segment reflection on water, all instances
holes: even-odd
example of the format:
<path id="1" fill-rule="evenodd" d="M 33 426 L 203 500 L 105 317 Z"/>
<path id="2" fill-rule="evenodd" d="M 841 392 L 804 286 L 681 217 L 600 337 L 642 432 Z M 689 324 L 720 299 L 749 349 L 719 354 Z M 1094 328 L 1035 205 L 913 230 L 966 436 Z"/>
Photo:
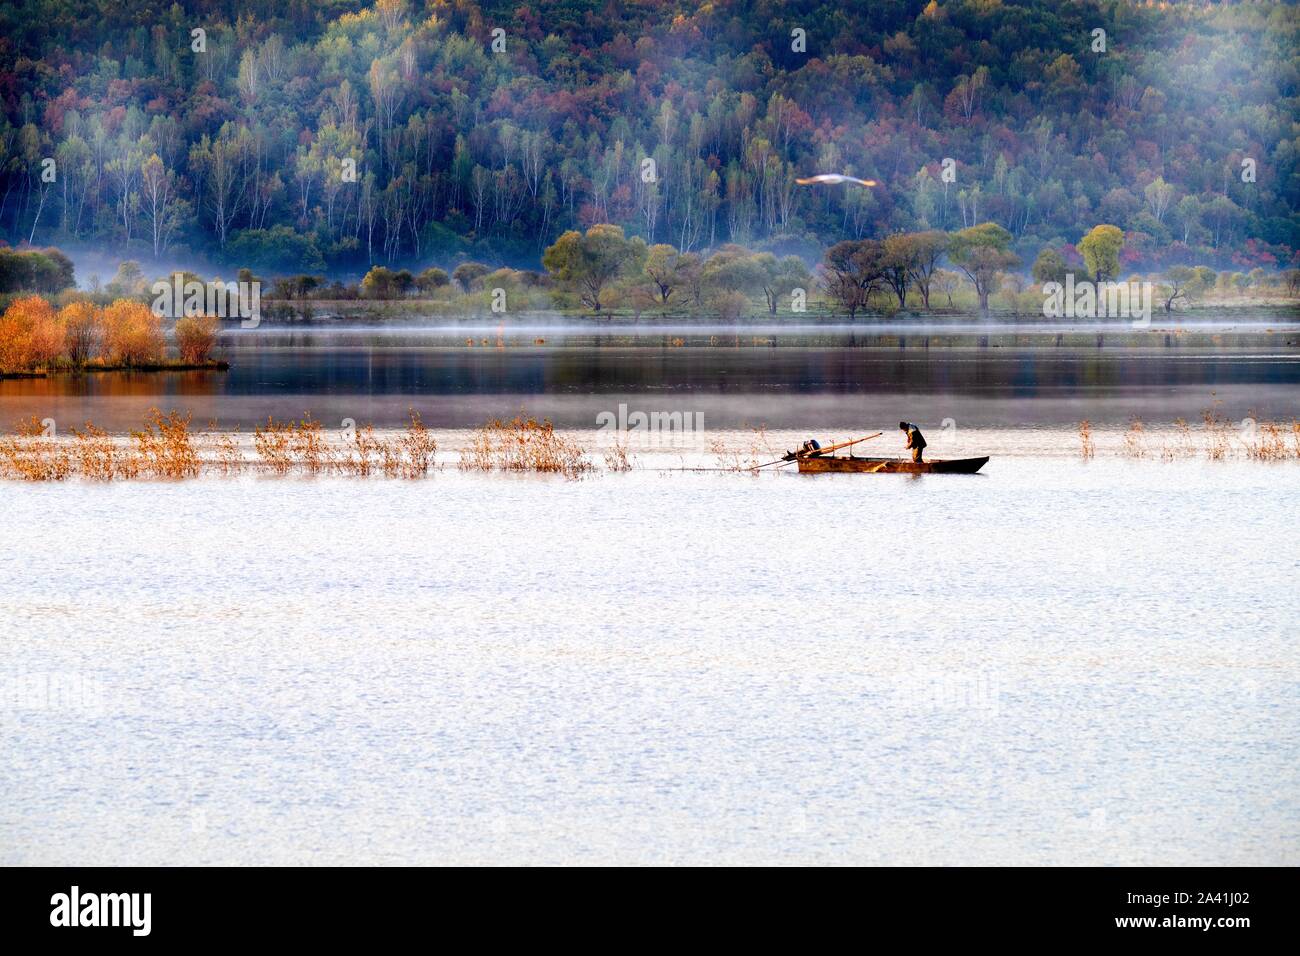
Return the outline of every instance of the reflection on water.
<path id="1" fill-rule="evenodd" d="M 569 428 L 592 428 L 599 414 L 626 404 L 644 410 L 700 414 L 708 427 L 848 427 L 906 419 L 931 424 L 950 418 L 971 426 L 1061 425 L 1087 418 L 1100 425 L 1119 424 L 1136 415 L 1149 421 L 1196 420 L 1208 406 L 1235 420 L 1246 416 L 1285 419 L 1300 415 L 1300 327 L 1280 322 L 1135 331 L 1125 326 L 1065 330 L 986 328 L 968 325 L 860 327 L 838 325 L 728 328 L 691 326 L 681 328 L 462 325 L 416 328 L 409 325 L 271 328 L 227 333 L 224 351 L 232 366 L 228 372 L 116 373 L 0 381 L 0 425 L 31 416 L 77 425 L 87 420 L 118 431 L 139 425 L 150 406 L 191 411 L 196 422 L 247 428 L 271 416 L 280 419 L 311 415 L 327 423 L 348 418 L 382 427 L 399 425 L 413 406 L 433 427 L 467 427 L 524 410 Z"/>
<path id="2" fill-rule="evenodd" d="M 231 479 L 180 483 L 10 486 L 0 518 L 0 605 L 4 610 L 0 710 L 0 864 L 571 862 L 1294 865 L 1300 862 L 1300 611 L 1293 515 L 1300 479 L 1295 463 L 1078 461 L 1024 456 L 993 459 L 984 476 L 758 476 L 640 472 L 575 481 L 441 473 L 425 482 Z M 960 431 L 957 442 L 1000 443 Z"/>

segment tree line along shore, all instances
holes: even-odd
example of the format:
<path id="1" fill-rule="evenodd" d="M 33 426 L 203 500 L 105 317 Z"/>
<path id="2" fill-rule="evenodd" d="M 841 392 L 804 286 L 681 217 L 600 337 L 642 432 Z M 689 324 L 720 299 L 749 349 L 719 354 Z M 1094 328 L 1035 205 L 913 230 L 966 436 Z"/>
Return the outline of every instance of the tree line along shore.
<path id="1" fill-rule="evenodd" d="M 698 316 L 733 322 L 749 318 L 796 319 L 801 315 L 868 316 L 986 312 L 1045 316 L 1043 288 L 1073 282 L 1148 284 L 1156 311 L 1172 313 L 1198 307 L 1289 305 L 1300 302 L 1300 270 L 1217 271 L 1205 265 L 1174 265 L 1157 274 L 1122 274 L 1126 233 L 1110 223 L 1093 227 L 1075 247 L 1044 246 L 1030 265 L 1013 252 L 1010 232 L 990 221 L 954 232 L 929 230 L 835 243 L 811 269 L 802 257 L 726 244 L 706 253 L 684 252 L 669 244 L 649 244 L 609 223 L 563 233 L 543 252 L 541 271 L 467 261 L 415 270 L 373 266 L 355 283 L 303 273 L 261 278 L 245 267 L 235 274 L 239 287 L 257 286 L 270 320 L 311 315 L 317 303 L 374 303 L 382 314 L 491 315 L 544 311 L 576 315 L 641 318 Z M 211 365 L 219 323 L 213 314 L 190 314 L 173 324 L 169 350 L 166 311 L 151 309 L 156 285 L 225 283 L 184 271 L 150 280 L 135 260 L 124 260 L 107 284 L 93 276 L 87 289 L 77 289 L 72 261 L 60 249 L 0 249 L 0 374 L 32 374 L 60 369 L 198 367 Z"/>

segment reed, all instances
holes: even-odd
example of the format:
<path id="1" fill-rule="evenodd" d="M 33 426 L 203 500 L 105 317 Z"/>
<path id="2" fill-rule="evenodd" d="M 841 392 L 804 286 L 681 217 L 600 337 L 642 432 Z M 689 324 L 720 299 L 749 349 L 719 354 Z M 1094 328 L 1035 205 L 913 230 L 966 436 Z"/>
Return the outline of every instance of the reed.
<path id="1" fill-rule="evenodd" d="M 1230 425 L 1219 413 L 1216 408 L 1205 409 L 1202 414 L 1203 425 L 1206 441 L 1205 451 L 1208 459 L 1213 460 L 1223 460 L 1228 454 L 1230 450 Z"/>
<path id="2" fill-rule="evenodd" d="M 268 416 L 266 426 L 255 426 L 253 440 L 254 448 L 260 462 L 274 475 L 286 475 L 293 465 L 292 447 L 293 429 L 289 423 L 278 423 Z"/>
<path id="3" fill-rule="evenodd" d="M 459 465 L 462 470 L 539 472 L 561 474 L 570 479 L 577 479 L 592 468 L 581 447 L 571 440 L 556 434 L 550 419 L 539 422 L 533 418 L 518 416 L 509 421 L 493 420 L 474 433 L 468 451 L 462 454 Z"/>
<path id="4" fill-rule="evenodd" d="M 73 429 L 74 443 L 73 453 L 80 476 L 93 481 L 110 481 L 117 477 L 133 476 L 138 472 L 129 449 L 122 449 L 109 434 L 87 421 L 84 432 Z"/>
<path id="5" fill-rule="evenodd" d="M 738 472 L 748 471 L 756 473 L 757 467 L 761 462 L 758 456 L 754 454 L 752 449 L 748 451 L 742 448 L 730 445 L 721 439 L 715 438 L 709 442 L 709 447 L 714 456 L 719 470 Z"/>
<path id="6" fill-rule="evenodd" d="M 287 424 L 288 452 L 292 465 L 311 475 L 316 475 L 329 466 L 329 451 L 324 436 L 324 427 L 307 413 L 301 421 Z"/>
<path id="7" fill-rule="evenodd" d="M 189 432 L 190 414 L 182 415 L 176 410 L 164 415 L 156 408 L 150 409 L 148 421 L 143 429 L 130 433 L 140 462 L 134 472 L 152 477 L 174 479 L 198 476 L 201 469 L 201 460 Z"/>
<path id="8" fill-rule="evenodd" d="M 211 465 L 224 476 L 228 476 L 240 473 L 244 469 L 245 459 L 238 445 L 233 436 L 227 433 L 218 433 L 213 426 L 209 439 L 209 444 L 212 451 Z"/>
<path id="9" fill-rule="evenodd" d="M 612 445 L 604 454 L 604 460 L 607 471 L 619 473 L 631 471 L 632 465 L 628 455 L 629 441 L 625 438 L 615 437 Z"/>
<path id="10" fill-rule="evenodd" d="M 403 456 L 401 470 L 402 477 L 413 479 L 424 477 L 428 474 L 433 463 L 437 448 L 436 440 L 422 422 L 420 415 L 412 408 L 410 414 L 410 423 L 405 433 L 398 441 Z"/>
<path id="11" fill-rule="evenodd" d="M 19 422 L 14 436 L 0 440 L 0 477 L 29 481 L 63 480 L 74 474 L 75 464 L 68 448 L 52 436 L 46 436 L 43 423 L 35 417 Z"/>
<path id="12" fill-rule="evenodd" d="M 380 442 L 375 438 L 372 424 L 355 428 L 350 456 L 343 458 L 343 467 L 346 472 L 362 477 L 368 477 L 378 462 Z"/>
<path id="13" fill-rule="evenodd" d="M 1080 422 L 1078 430 L 1081 444 L 1081 457 L 1085 459 L 1092 459 L 1095 455 L 1095 444 L 1093 438 L 1092 427 L 1090 421 L 1085 419 Z"/>
<path id="14" fill-rule="evenodd" d="M 1246 455 L 1248 459 L 1259 461 L 1280 461 L 1289 457 L 1286 436 L 1282 428 L 1275 422 L 1267 420 L 1256 420 L 1255 426 L 1243 440 Z"/>
<path id="15" fill-rule="evenodd" d="M 1175 455 L 1179 457 L 1190 458 L 1195 456 L 1196 452 L 1194 440 L 1189 423 L 1184 418 L 1179 418 L 1174 421 L 1177 442 Z"/>
<path id="16" fill-rule="evenodd" d="M 1124 436 L 1123 454 L 1127 457 L 1136 458 L 1144 458 L 1147 452 L 1145 434 L 1145 427 L 1141 420 L 1135 417 L 1131 419 L 1129 427 Z"/>

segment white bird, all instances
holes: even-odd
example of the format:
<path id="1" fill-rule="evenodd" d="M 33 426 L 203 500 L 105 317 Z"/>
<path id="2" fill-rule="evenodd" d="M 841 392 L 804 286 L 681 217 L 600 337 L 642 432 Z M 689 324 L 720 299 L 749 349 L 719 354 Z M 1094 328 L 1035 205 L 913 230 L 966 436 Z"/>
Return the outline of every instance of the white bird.
<path id="1" fill-rule="evenodd" d="M 819 174 L 808 178 L 798 178 L 794 181 L 800 185 L 814 185 L 825 184 L 830 185 L 846 183 L 851 183 L 866 187 L 871 187 L 879 185 L 877 181 L 861 179 L 841 174 Z"/>

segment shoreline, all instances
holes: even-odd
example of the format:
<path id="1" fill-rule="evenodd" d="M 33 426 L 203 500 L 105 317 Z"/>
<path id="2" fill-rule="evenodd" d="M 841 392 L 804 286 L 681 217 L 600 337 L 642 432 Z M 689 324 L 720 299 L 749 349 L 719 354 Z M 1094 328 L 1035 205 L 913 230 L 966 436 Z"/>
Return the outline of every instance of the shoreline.
<path id="1" fill-rule="evenodd" d="M 227 360 L 202 363 L 167 362 L 154 364 L 134 365 L 88 365 L 81 368 L 58 368 L 35 371 L 13 372 L 0 371 L 0 380 L 47 379 L 66 376 L 75 377 L 85 374 L 100 373 L 145 372 L 149 373 L 199 371 L 228 371 L 231 365 Z"/>

